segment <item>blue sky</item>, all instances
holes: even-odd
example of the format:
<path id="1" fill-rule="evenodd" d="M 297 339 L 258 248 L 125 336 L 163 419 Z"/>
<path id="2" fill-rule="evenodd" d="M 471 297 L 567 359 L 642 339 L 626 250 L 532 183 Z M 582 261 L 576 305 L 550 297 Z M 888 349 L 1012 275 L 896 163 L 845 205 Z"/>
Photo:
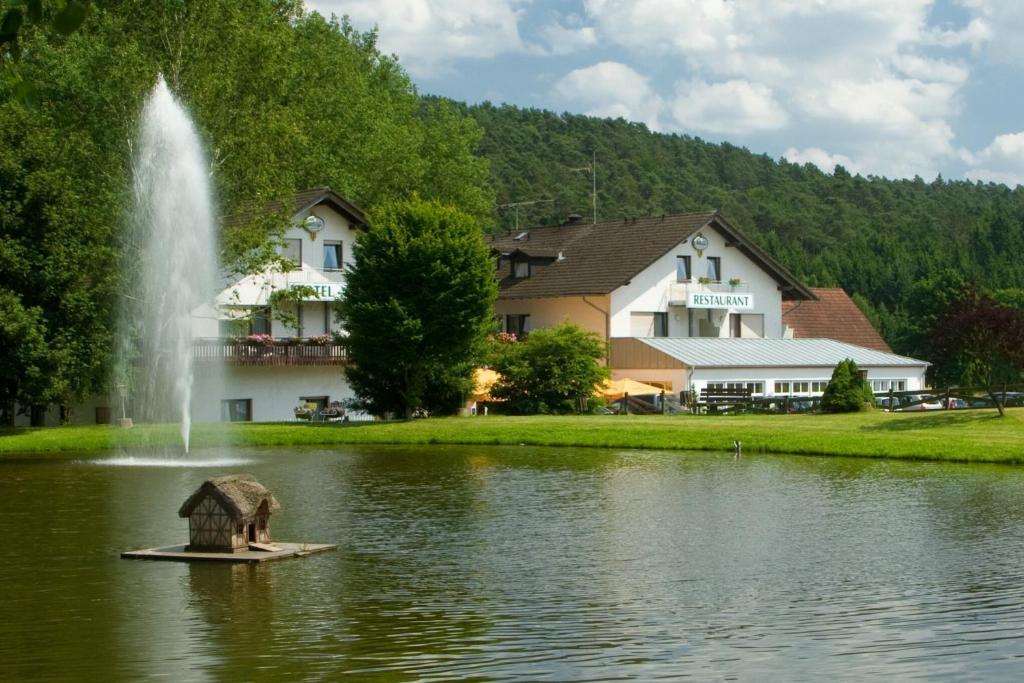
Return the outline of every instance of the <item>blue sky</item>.
<path id="1" fill-rule="evenodd" d="M 923 176 L 1024 184 L 1024 0 L 307 0 L 307 7 L 325 14 L 348 15 L 358 30 L 379 29 L 381 49 L 396 54 L 421 91 L 473 103 L 487 101 L 641 121 L 656 130 L 730 142 L 773 157 L 813 163 L 830 172 L 838 162 L 852 172 L 893 177 Z"/>

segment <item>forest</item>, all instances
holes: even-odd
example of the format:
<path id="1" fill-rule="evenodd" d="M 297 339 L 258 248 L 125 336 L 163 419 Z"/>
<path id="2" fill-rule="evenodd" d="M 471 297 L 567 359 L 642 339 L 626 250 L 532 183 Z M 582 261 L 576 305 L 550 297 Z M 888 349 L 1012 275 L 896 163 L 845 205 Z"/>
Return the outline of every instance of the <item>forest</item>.
<path id="1" fill-rule="evenodd" d="M 489 160 L 498 205 L 552 199 L 518 208 L 519 225 L 558 223 L 571 213 L 591 216 L 591 178 L 586 169 L 596 157 L 598 220 L 717 209 L 810 286 L 843 287 L 869 316 L 896 352 L 927 358 L 929 329 L 945 304 L 973 285 L 1009 305 L 1024 308 L 1024 188 L 955 181 L 853 176 L 840 166 L 827 173 L 812 165 L 800 165 L 770 158 L 727 143 L 713 144 L 695 137 L 654 133 L 643 124 L 485 103 L 465 109 L 485 131 L 479 152 Z M 511 229 L 517 217 L 513 208 L 496 212 L 495 229 Z"/>
<path id="2" fill-rule="evenodd" d="M 398 60 L 377 50 L 375 32 L 361 33 L 345 22 L 306 12 L 302 0 L 106 1 L 93 3 L 72 30 L 54 30 L 60 22 L 26 21 L 0 45 L 0 348 L 0 406 L 73 402 L 108 387 L 117 308 L 130 291 L 134 246 L 124 239 L 131 216 L 132 160 L 136 124 L 144 98 L 161 73 L 192 113 L 207 147 L 220 213 L 253 216 L 250 222 L 223 234 L 222 263 L 237 273 L 257 268 L 284 224 L 263 220 L 255 209 L 309 187 L 330 186 L 365 209 L 414 195 L 441 201 L 476 217 L 484 231 L 558 222 L 570 213 L 590 214 L 591 162 L 595 158 L 599 219 L 717 208 L 811 286 L 840 286 L 849 291 L 897 352 L 927 358 L 930 328 L 946 304 L 973 285 L 1005 304 L 1024 307 L 1024 189 L 959 181 L 855 177 L 838 166 L 829 173 L 693 137 L 655 133 L 638 123 L 488 104 L 468 105 L 420 94 Z M 515 212 L 502 204 L 537 200 Z"/>

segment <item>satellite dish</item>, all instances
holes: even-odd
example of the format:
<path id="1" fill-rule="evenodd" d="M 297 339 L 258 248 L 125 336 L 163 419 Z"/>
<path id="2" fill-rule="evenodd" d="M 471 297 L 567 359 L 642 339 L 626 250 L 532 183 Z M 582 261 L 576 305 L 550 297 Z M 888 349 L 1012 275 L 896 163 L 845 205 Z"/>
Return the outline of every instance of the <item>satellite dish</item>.
<path id="1" fill-rule="evenodd" d="M 315 240 L 316 234 L 323 230 L 325 226 L 325 221 L 318 216 L 311 214 L 303 220 L 302 227 L 311 234 L 311 238 Z"/>

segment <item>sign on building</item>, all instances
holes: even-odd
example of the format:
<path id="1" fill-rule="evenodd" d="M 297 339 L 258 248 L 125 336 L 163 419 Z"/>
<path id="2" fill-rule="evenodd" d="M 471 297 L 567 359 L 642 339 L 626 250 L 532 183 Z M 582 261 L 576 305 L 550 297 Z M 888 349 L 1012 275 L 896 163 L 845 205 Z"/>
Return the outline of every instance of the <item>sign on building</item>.
<path id="1" fill-rule="evenodd" d="M 719 309 L 750 310 L 754 308 L 753 294 L 748 293 L 725 293 L 703 292 L 689 292 L 687 298 L 687 307 L 699 309 Z"/>

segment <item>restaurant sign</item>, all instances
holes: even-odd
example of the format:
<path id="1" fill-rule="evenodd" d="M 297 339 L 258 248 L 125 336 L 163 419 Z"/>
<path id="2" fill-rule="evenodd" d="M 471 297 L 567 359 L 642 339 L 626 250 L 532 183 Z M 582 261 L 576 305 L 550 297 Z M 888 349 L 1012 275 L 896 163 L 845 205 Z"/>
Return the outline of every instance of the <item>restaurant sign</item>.
<path id="1" fill-rule="evenodd" d="M 725 293 L 703 292 L 689 292 L 687 299 L 687 307 L 699 309 L 719 309 L 750 310 L 754 308 L 753 294 L 747 293 Z"/>

